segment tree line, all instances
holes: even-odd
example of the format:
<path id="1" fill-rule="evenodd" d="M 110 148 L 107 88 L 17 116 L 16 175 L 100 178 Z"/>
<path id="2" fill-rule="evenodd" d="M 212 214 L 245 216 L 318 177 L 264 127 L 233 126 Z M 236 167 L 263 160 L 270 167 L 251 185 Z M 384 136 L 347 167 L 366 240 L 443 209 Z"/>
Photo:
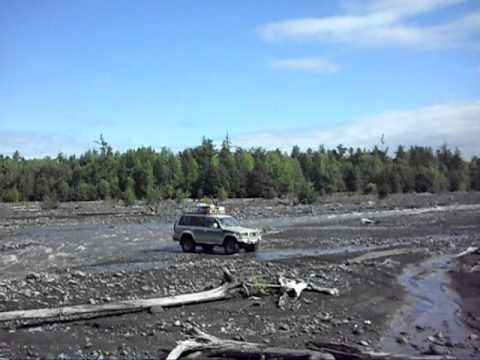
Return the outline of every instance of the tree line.
<path id="1" fill-rule="evenodd" d="M 137 199 L 155 202 L 161 199 L 174 199 L 211 197 L 222 199 L 229 197 L 293 197 L 302 202 L 313 202 L 318 195 L 337 192 L 377 193 L 381 198 L 391 193 L 461 191 L 480 190 L 480 159 L 476 156 L 469 161 L 464 160 L 460 151 L 450 149 L 445 145 L 434 151 L 431 147 L 415 146 L 407 148 L 400 145 L 391 156 L 388 149 L 352 149 L 340 145 L 333 149 L 322 147 L 303 151 L 296 145 L 290 153 L 260 148 L 245 149 L 231 146 L 228 136 L 217 149 L 212 140 L 204 138 L 200 145 L 175 153 L 165 147 L 157 151 L 150 147 L 143 147 L 122 152 L 114 151 L 101 135 L 97 147 L 79 155 L 65 156 L 61 154 L 54 158 L 24 159 L 18 151 L 11 156 L 0 155 L 0 201 L 6 202 L 29 201 L 81 201 L 121 199 L 128 205 Z"/>

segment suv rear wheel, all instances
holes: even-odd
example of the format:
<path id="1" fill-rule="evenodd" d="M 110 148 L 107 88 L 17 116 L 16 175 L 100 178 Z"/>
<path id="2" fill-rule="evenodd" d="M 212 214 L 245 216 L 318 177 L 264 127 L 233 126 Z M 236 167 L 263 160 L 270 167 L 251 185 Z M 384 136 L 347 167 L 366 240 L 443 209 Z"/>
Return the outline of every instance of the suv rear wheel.
<path id="1" fill-rule="evenodd" d="M 227 237 L 224 242 L 224 245 L 223 245 L 225 253 L 228 254 L 228 255 L 237 253 L 239 251 L 239 247 L 238 243 L 236 239 L 232 237 Z"/>
<path id="2" fill-rule="evenodd" d="M 192 237 L 187 235 L 183 235 L 181 239 L 180 244 L 184 252 L 195 252 L 196 245 Z"/>

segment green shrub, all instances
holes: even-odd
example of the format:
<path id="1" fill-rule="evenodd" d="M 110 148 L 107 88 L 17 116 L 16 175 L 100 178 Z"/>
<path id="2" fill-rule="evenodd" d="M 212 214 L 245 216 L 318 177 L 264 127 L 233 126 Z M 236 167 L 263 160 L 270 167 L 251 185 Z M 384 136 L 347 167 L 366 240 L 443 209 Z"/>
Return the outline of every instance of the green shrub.
<path id="1" fill-rule="evenodd" d="M 44 197 L 41 205 L 42 209 L 46 210 L 57 209 L 59 206 L 59 202 L 55 194 L 51 194 L 49 195 L 45 195 Z"/>
<path id="2" fill-rule="evenodd" d="M 363 190 L 364 194 L 376 194 L 377 192 L 377 185 L 374 183 L 370 183 L 366 184 Z"/>
<path id="3" fill-rule="evenodd" d="M 228 199 L 228 194 L 226 190 L 222 187 L 220 187 L 217 192 L 216 197 L 218 201 L 222 202 Z"/>
<path id="4" fill-rule="evenodd" d="M 127 189 L 122 195 L 122 199 L 125 206 L 130 206 L 134 204 L 136 199 L 135 196 L 134 192 L 132 188 L 127 188 Z"/>
<path id="5" fill-rule="evenodd" d="M 105 200 L 109 198 L 111 194 L 109 182 L 104 179 L 101 179 L 97 187 L 97 193 L 99 197 L 103 200 Z"/>
<path id="6" fill-rule="evenodd" d="M 4 194 L 3 195 L 2 200 L 5 202 L 16 202 L 20 201 L 20 194 L 16 187 L 11 188 L 13 189 L 6 190 Z"/>
<path id="7" fill-rule="evenodd" d="M 314 185 L 310 182 L 303 182 L 301 186 L 299 188 L 297 194 L 298 200 L 300 203 L 307 204 L 311 204 L 315 202 L 317 198 L 317 194 L 314 188 Z"/>
<path id="8" fill-rule="evenodd" d="M 213 202 L 211 198 L 207 197 L 205 197 L 205 196 L 201 198 L 200 202 L 206 204 L 213 204 Z"/>
<path id="9" fill-rule="evenodd" d="M 146 203 L 149 205 L 155 205 L 159 203 L 162 199 L 162 194 L 160 190 L 158 189 L 149 188 L 146 195 Z"/>
<path id="10" fill-rule="evenodd" d="M 384 199 L 384 198 L 388 197 L 390 190 L 389 192 L 389 187 L 387 183 L 380 183 L 377 188 L 378 188 L 378 196 L 380 199 Z"/>
<path id="11" fill-rule="evenodd" d="M 175 196 L 175 199 L 178 204 L 184 204 L 186 199 L 188 198 L 190 194 L 188 192 L 184 191 L 180 190 L 182 189 L 177 189 Z"/>

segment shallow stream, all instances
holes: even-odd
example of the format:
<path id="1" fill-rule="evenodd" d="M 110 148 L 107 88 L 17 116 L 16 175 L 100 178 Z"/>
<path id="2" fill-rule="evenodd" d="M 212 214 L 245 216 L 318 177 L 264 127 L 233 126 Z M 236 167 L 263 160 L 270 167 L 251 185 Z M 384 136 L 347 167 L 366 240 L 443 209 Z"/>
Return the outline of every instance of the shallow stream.
<path id="1" fill-rule="evenodd" d="M 469 351 L 464 348 L 467 335 L 467 330 L 462 319 L 461 301 L 458 295 L 450 286 L 449 270 L 454 266 L 452 258 L 448 256 L 430 259 L 418 265 L 407 268 L 401 276 L 400 281 L 407 292 L 407 303 L 397 313 L 391 324 L 390 329 L 382 339 L 380 345 L 385 352 L 417 354 L 428 350 L 432 345 L 443 352 L 453 351 L 456 355 L 468 356 Z"/>

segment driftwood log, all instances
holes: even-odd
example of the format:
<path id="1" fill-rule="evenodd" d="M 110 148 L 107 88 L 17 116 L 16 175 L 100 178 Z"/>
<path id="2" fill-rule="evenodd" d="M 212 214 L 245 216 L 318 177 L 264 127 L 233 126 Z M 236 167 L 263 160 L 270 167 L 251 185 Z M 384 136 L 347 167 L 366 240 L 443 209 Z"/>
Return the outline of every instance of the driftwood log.
<path id="1" fill-rule="evenodd" d="M 308 348 L 313 350 L 327 353 L 333 355 L 335 360 L 455 360 L 458 358 L 447 355 L 416 355 L 398 354 L 383 352 L 376 352 L 364 349 L 357 346 L 346 345 L 344 344 L 310 342 L 307 346 Z"/>
<path id="2" fill-rule="evenodd" d="M 479 247 L 468 247 L 467 249 L 461 252 L 455 256 L 455 258 L 459 258 L 470 254 L 472 253 L 476 253 L 480 252 L 480 251 Z"/>
<path id="3" fill-rule="evenodd" d="M 322 287 L 315 284 L 311 282 L 307 282 L 302 280 L 284 278 L 283 275 L 279 275 L 278 280 L 279 284 L 261 284 L 261 287 L 265 289 L 274 289 L 278 290 L 283 294 L 286 292 L 293 297 L 298 298 L 304 290 L 327 294 L 334 296 L 339 296 L 339 292 L 338 288 L 334 288 Z M 255 288 L 257 286 L 250 282 L 244 282 L 243 285 L 245 287 Z"/>
<path id="4" fill-rule="evenodd" d="M 306 282 L 302 280 L 290 279 L 286 278 L 282 276 L 279 276 L 279 286 L 281 293 L 278 302 L 278 306 L 283 309 L 287 301 L 287 297 L 292 297 L 296 300 L 300 297 L 303 291 L 311 291 L 328 294 L 332 296 L 338 296 L 340 291 L 336 288 L 331 288 L 321 287 L 311 282 Z"/>
<path id="5" fill-rule="evenodd" d="M 199 292 L 159 298 L 130 300 L 100 304 L 90 304 L 50 308 L 40 309 L 9 311 L 0 313 L 0 321 L 31 320 L 35 320 L 44 319 L 48 321 L 60 321 L 72 318 L 78 319 L 112 315 L 145 310 L 152 308 L 169 307 L 198 303 L 214 301 L 228 298 L 231 290 L 239 286 L 233 279 L 228 270 L 224 269 L 224 283 L 219 287 L 209 290 Z"/>
<path id="6" fill-rule="evenodd" d="M 219 287 L 209 290 L 193 293 L 158 298 L 129 300 L 99 304 L 88 304 L 49 308 L 0 312 L 0 321 L 33 321 L 54 322 L 87 319 L 104 316 L 118 315 L 122 314 L 142 311 L 150 309 L 154 310 L 158 308 L 163 308 L 198 303 L 209 302 L 229 298 L 232 290 L 241 286 L 254 286 L 247 282 L 239 282 L 235 281 L 230 273 L 227 269 L 223 269 L 224 273 L 224 283 Z M 309 282 L 287 279 L 279 276 L 279 285 L 273 285 L 267 284 L 267 287 L 279 289 L 281 293 L 280 301 L 284 301 L 286 296 L 293 296 L 297 298 L 301 295 L 302 291 L 307 290 L 330 294 L 335 296 L 338 295 L 338 289 L 334 288 L 323 288 Z"/>
<path id="7" fill-rule="evenodd" d="M 178 342 L 176 347 L 169 354 L 166 360 L 176 360 L 186 355 L 194 353 L 202 358 L 209 357 L 239 359 L 284 359 L 288 360 L 299 359 L 342 360 L 454 360 L 458 358 L 447 355 L 418 355 L 396 354 L 384 352 L 377 352 L 366 350 L 357 346 L 353 346 L 342 344 L 310 342 L 307 349 L 296 349 L 276 347 L 264 344 L 222 339 L 216 337 L 205 333 L 194 327 L 191 331 L 192 338 Z"/>
<path id="8" fill-rule="evenodd" d="M 192 329 L 193 337 L 194 338 L 178 342 L 177 346 L 169 353 L 167 360 L 177 360 L 183 355 L 194 352 L 200 352 L 201 357 L 222 357 L 242 359 L 249 358 L 261 358 L 266 359 L 271 358 L 291 360 L 295 359 L 300 360 L 335 360 L 335 357 L 330 354 L 308 349 L 294 349 L 274 347 L 264 344 L 221 339 L 203 332 L 196 328 Z"/>

